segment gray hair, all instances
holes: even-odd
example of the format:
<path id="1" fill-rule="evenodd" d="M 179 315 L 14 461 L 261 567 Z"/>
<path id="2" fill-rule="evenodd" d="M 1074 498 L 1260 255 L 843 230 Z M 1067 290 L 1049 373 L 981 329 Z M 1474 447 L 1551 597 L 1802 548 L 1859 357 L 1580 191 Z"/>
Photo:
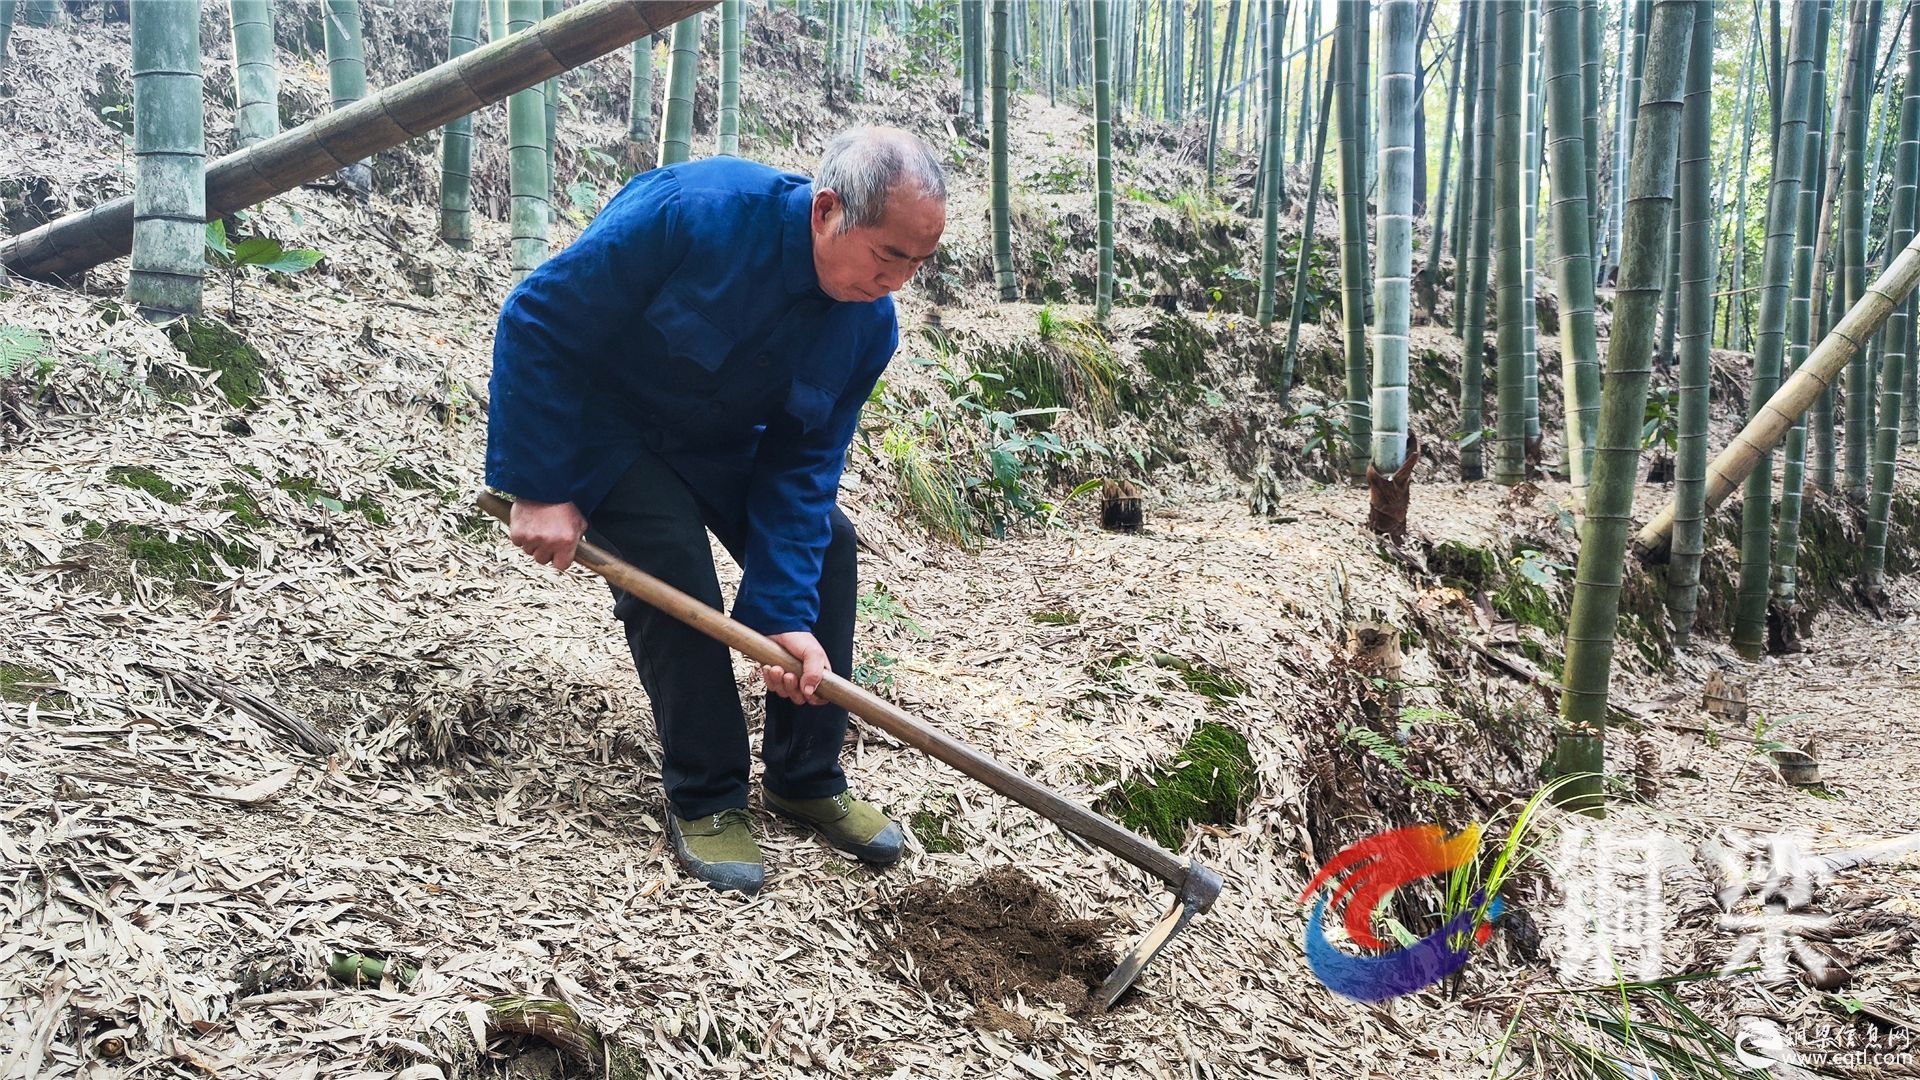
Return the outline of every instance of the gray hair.
<path id="1" fill-rule="evenodd" d="M 845 207 L 838 231 L 875 225 L 884 217 L 888 197 L 900 186 L 921 197 L 946 201 L 947 193 L 945 175 L 932 149 L 917 135 L 899 128 L 862 126 L 842 131 L 832 139 L 823 155 L 814 182 L 815 190 L 832 189 Z"/>

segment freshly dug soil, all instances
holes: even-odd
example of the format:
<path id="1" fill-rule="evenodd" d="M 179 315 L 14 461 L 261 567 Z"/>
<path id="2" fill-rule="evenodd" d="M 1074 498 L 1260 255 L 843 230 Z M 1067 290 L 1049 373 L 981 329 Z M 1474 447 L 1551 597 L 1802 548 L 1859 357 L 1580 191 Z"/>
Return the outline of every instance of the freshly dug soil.
<path id="1" fill-rule="evenodd" d="M 1099 921 L 1065 919 L 1059 899 L 1015 869 L 997 867 L 968 884 L 950 888 L 935 880 L 923 880 L 907 888 L 881 915 L 888 938 L 881 950 L 907 981 L 933 994 L 948 986 L 980 1009 L 994 1008 L 1017 992 L 1030 1001 L 1046 1001 L 1063 1005 L 1071 1015 L 1082 1016 L 1095 1010 L 1090 993 L 1115 966 L 1113 954 L 1098 943 L 1105 928 Z"/>

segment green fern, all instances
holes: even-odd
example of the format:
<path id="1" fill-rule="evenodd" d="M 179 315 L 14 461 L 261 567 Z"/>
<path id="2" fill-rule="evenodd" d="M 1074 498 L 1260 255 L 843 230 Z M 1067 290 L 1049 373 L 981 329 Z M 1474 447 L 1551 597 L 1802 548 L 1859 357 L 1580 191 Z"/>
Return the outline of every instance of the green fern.
<path id="1" fill-rule="evenodd" d="M 50 371 L 52 359 L 45 336 L 38 331 L 18 326 L 0 325 L 0 379 L 12 378 L 23 371 L 31 370 L 42 376 Z"/>

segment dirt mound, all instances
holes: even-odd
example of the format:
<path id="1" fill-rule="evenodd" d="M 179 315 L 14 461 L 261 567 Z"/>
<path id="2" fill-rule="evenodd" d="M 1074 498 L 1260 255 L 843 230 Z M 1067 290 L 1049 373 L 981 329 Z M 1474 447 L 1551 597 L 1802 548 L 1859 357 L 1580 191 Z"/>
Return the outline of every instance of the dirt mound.
<path id="1" fill-rule="evenodd" d="M 1059 899 L 1015 869 L 997 867 L 965 885 L 949 887 L 935 880 L 921 880 L 908 888 L 879 915 L 889 936 L 881 951 L 907 981 L 931 993 L 949 985 L 980 1009 L 997 1009 L 1000 1002 L 1016 993 L 1030 1000 L 1055 1002 L 1077 1017 L 1095 1011 L 1090 991 L 1116 966 L 1112 953 L 1098 943 L 1106 927 L 1098 921 L 1065 919 Z"/>

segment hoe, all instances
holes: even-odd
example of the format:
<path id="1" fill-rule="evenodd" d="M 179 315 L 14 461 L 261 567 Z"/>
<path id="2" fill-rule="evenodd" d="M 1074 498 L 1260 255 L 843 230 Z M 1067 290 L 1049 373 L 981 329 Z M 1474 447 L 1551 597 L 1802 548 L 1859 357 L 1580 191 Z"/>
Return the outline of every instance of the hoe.
<path id="1" fill-rule="evenodd" d="M 1209 910 L 1223 888 L 1220 876 L 1197 861 L 1184 862 L 1161 847 L 938 730 L 918 722 L 890 704 L 830 671 L 819 686 L 818 696 L 839 705 L 889 735 L 942 762 L 1165 882 L 1175 893 L 1168 911 L 1123 958 L 1094 994 L 1102 1009 L 1110 1006 L 1135 981 L 1154 956 L 1198 914 Z M 768 638 L 587 542 L 581 541 L 574 557 L 617 587 L 762 664 L 799 672 L 799 662 Z M 488 492 L 479 498 L 481 508 L 504 523 L 509 520 L 510 503 Z"/>

